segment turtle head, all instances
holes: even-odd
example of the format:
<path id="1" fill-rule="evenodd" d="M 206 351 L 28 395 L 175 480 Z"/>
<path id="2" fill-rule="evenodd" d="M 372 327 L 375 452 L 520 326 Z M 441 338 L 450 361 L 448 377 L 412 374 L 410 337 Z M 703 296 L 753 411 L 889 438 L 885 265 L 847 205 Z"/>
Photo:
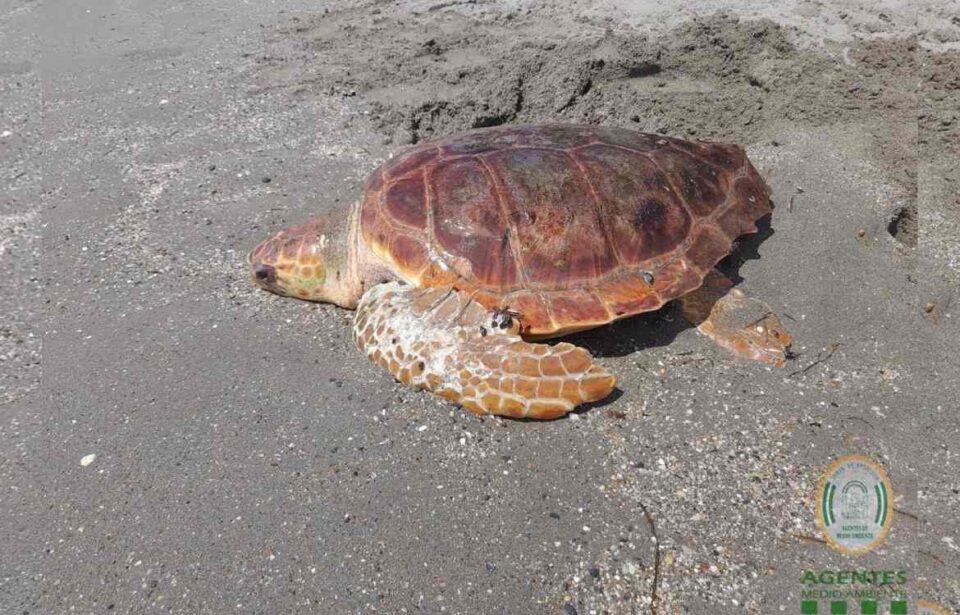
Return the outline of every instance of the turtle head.
<path id="1" fill-rule="evenodd" d="M 252 278 L 261 288 L 277 294 L 313 301 L 330 302 L 346 307 L 353 307 L 346 291 L 349 268 L 346 235 L 343 223 L 330 217 L 319 217 L 300 225 L 282 230 L 262 242 L 251 251 L 248 258 Z"/>

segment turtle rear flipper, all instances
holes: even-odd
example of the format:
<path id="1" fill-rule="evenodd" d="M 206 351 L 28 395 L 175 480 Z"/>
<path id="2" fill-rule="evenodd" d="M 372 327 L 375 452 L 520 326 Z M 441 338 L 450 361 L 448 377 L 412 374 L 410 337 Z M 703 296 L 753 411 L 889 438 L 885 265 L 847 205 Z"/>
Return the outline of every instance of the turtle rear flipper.
<path id="1" fill-rule="evenodd" d="M 732 282 L 717 270 L 712 270 L 705 278 L 702 286 L 678 299 L 681 311 L 687 320 L 698 327 L 699 331 L 740 358 L 768 363 L 781 368 L 789 356 L 793 338 L 767 304 L 746 295 L 738 289 L 732 288 Z"/>
<path id="2" fill-rule="evenodd" d="M 583 403 L 598 401 L 608 396 L 616 385 L 615 377 L 594 362 L 585 349 L 566 343 L 552 345 L 524 342 L 518 334 L 519 326 L 509 312 L 487 310 L 471 299 L 469 294 L 449 288 L 416 288 L 393 282 L 373 287 L 362 297 L 354 323 L 354 334 L 357 345 L 371 360 L 385 368 L 403 383 L 433 392 L 478 414 L 494 414 L 517 418 L 551 419 L 564 415 Z"/>

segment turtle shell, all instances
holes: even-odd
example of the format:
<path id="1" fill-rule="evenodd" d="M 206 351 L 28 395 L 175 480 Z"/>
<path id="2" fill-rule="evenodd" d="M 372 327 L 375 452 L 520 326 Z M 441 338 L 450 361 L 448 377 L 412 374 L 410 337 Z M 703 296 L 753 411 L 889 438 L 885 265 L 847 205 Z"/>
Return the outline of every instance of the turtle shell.
<path id="1" fill-rule="evenodd" d="M 753 222 L 770 212 L 769 189 L 740 146 L 669 138 L 617 128 L 577 125 L 517 125 L 468 131 L 417 145 L 380 166 L 367 181 L 360 204 L 361 238 L 406 281 L 419 286 L 449 285 L 471 292 L 483 306 L 517 311 L 525 335 L 543 337 L 591 328 L 634 314 L 652 310 L 700 286 L 706 273 L 729 252 L 736 237 L 757 230 Z"/>

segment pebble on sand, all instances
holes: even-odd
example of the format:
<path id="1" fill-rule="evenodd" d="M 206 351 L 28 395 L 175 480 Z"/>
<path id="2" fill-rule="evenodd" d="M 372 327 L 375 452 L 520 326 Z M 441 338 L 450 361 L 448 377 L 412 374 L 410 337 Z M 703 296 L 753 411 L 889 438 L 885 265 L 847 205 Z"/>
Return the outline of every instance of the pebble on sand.
<path id="1" fill-rule="evenodd" d="M 96 454 L 88 454 L 81 458 L 80 463 L 84 467 L 88 466 L 94 462 L 96 458 Z"/>

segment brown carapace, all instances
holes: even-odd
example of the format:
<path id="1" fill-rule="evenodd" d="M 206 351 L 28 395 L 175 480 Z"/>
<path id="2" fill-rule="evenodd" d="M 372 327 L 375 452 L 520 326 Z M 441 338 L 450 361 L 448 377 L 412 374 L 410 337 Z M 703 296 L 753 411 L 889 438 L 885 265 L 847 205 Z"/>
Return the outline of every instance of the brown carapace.
<path id="1" fill-rule="evenodd" d="M 741 234 L 756 232 L 755 221 L 771 212 L 768 188 L 739 146 L 682 140 L 616 128 L 573 125 L 521 125 L 469 131 L 413 147 L 379 167 L 371 176 L 354 211 L 341 214 L 350 223 L 314 222 L 313 227 L 283 236 L 299 238 L 254 251 L 250 262 L 265 289 L 359 308 L 354 333 L 361 349 L 403 381 L 435 392 L 476 412 L 536 418 L 557 417 L 583 402 L 600 400 L 614 388 L 614 377 L 595 364 L 586 351 L 566 344 L 551 346 L 531 342 L 591 328 L 659 307 L 680 297 L 682 312 L 704 332 L 740 356 L 781 365 L 791 339 L 767 306 L 736 291 L 713 268 Z M 289 261 L 298 259 L 301 252 L 312 270 L 325 270 L 324 281 L 304 281 Z M 282 254 L 287 273 L 282 281 L 263 253 Z M 496 317 L 505 315 L 510 327 L 501 331 Z M 407 283 L 378 287 L 392 279 Z M 750 320 L 754 313 L 763 313 L 765 320 Z"/>
<path id="2" fill-rule="evenodd" d="M 687 141 L 614 128 L 550 125 L 473 131 L 420 145 L 376 170 L 363 190 L 360 221 L 363 240 L 408 282 L 420 286 L 453 286 L 471 293 L 486 308 L 507 307 L 523 315 L 523 334 L 529 337 L 555 336 L 603 325 L 620 318 L 655 309 L 697 287 L 718 260 L 728 253 L 735 238 L 755 230 L 754 221 L 770 212 L 767 187 L 739 146 Z"/>

